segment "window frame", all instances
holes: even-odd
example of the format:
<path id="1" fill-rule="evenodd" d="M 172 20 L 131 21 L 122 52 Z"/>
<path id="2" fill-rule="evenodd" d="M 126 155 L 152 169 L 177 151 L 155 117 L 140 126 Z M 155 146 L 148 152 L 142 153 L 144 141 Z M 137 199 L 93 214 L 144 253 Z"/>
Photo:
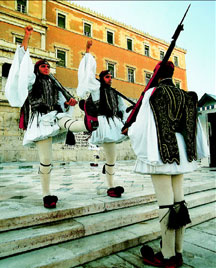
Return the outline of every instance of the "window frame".
<path id="1" fill-rule="evenodd" d="M 131 83 L 135 83 L 135 73 L 136 69 L 133 67 L 128 66 L 127 69 L 127 81 Z M 128 73 L 130 72 L 128 71 L 133 71 L 133 81 L 131 81 L 130 76 L 132 75 Z"/>
<path id="2" fill-rule="evenodd" d="M 116 65 L 115 67 L 116 63 L 108 61 L 106 63 L 106 69 L 109 70 L 109 65 L 112 65 L 113 67 L 113 69 L 112 78 L 116 78 Z"/>
<path id="3" fill-rule="evenodd" d="M 23 12 L 19 10 L 18 9 L 18 5 L 19 7 L 18 2 L 19 1 L 23 1 L 21 0 L 16 0 L 15 3 L 15 7 L 16 11 L 17 11 L 23 14 L 27 14 L 28 12 L 28 1 L 26 0 L 25 11 Z M 22 4 L 21 6 L 23 6 Z"/>
<path id="4" fill-rule="evenodd" d="M 16 44 L 22 44 L 22 42 L 20 43 L 16 42 L 16 39 L 22 39 L 23 42 L 24 36 L 19 34 L 15 33 L 12 32 L 13 38 L 13 43 Z"/>
<path id="5" fill-rule="evenodd" d="M 147 86 L 147 85 L 153 74 L 154 73 L 152 73 L 148 71 L 144 71 L 145 77 L 145 86 Z M 147 83 L 147 75 L 150 75 L 150 77 Z"/>
<path id="6" fill-rule="evenodd" d="M 67 29 L 67 15 L 63 12 L 59 11 L 55 12 L 57 13 L 56 16 L 56 23 L 57 27 L 61 28 L 62 29 Z M 59 15 L 62 16 L 66 17 L 65 18 L 65 22 L 64 20 L 65 24 L 64 27 L 61 27 L 59 24 Z"/>
<path id="7" fill-rule="evenodd" d="M 175 86 L 180 89 L 181 89 L 181 81 L 176 79 L 174 79 Z M 178 87 L 178 85 L 179 85 L 179 86 Z"/>
<path id="8" fill-rule="evenodd" d="M 132 51 L 133 51 L 133 39 L 128 37 L 126 38 L 127 40 L 127 50 Z M 128 41 L 131 41 L 131 49 L 128 48 Z"/>
<path id="9" fill-rule="evenodd" d="M 173 59 L 174 66 L 179 67 L 179 57 L 175 55 L 174 54 Z M 177 62 L 177 63 L 176 65 L 175 58 Z"/>
<path id="10" fill-rule="evenodd" d="M 150 45 L 145 43 L 144 44 L 144 54 L 146 57 L 150 57 Z M 146 53 L 146 47 L 148 47 L 148 55 L 146 55 L 145 51 Z"/>
<path id="11" fill-rule="evenodd" d="M 114 32 L 110 30 L 108 30 L 106 31 L 107 35 L 106 33 L 107 41 L 107 43 L 110 44 L 114 45 Z M 108 42 L 108 33 L 112 34 L 112 43 Z"/>
<path id="12" fill-rule="evenodd" d="M 165 55 L 165 51 L 161 49 L 160 50 L 160 55 L 159 53 L 160 61 L 162 61 Z M 163 53 L 163 58 L 161 58 L 161 54 Z"/>
<path id="13" fill-rule="evenodd" d="M 84 21 L 83 22 L 83 34 L 84 36 L 93 37 L 92 34 L 92 24 L 90 22 Z M 85 24 L 90 26 L 90 35 L 86 35 L 85 32 Z"/>
<path id="14" fill-rule="evenodd" d="M 56 62 L 56 66 L 58 67 L 62 67 L 67 68 L 67 51 L 63 49 L 57 48 L 56 49 L 56 58 L 60 59 L 62 58 L 58 58 L 58 52 L 64 52 L 65 54 L 65 65 L 59 65 L 59 62 L 61 61 Z"/>

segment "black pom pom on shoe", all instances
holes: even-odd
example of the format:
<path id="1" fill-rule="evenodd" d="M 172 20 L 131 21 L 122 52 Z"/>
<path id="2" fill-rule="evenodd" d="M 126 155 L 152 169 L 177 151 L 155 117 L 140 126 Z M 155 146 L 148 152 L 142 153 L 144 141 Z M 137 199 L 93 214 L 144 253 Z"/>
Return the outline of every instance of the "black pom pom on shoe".
<path id="1" fill-rule="evenodd" d="M 124 193 L 124 188 L 122 186 L 118 186 L 114 188 L 116 189 L 115 190 L 117 194 L 119 193 L 120 194 Z"/>
<path id="2" fill-rule="evenodd" d="M 146 258 L 147 259 L 153 262 L 154 260 L 154 252 L 152 248 L 146 245 L 144 245 L 140 250 L 142 256 L 145 262 Z"/>

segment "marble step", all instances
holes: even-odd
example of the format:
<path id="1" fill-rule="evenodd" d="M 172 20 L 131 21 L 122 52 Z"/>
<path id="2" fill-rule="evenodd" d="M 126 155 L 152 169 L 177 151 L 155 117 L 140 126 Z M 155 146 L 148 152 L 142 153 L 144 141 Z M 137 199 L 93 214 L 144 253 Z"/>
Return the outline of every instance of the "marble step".
<path id="1" fill-rule="evenodd" d="M 41 200 L 31 200 L 31 202 L 22 200 L 18 202 L 14 200 L 7 200 L 1 203 L 0 210 L 0 232 L 10 230 L 31 226 L 42 224 L 49 222 L 53 222 L 65 219 L 68 219 L 81 216 L 94 214 L 107 211 L 129 207 L 136 205 L 143 204 L 155 201 L 155 195 L 152 188 L 151 192 L 146 193 L 145 191 L 139 192 L 125 193 L 120 199 L 116 199 L 105 196 L 98 196 L 97 198 L 86 200 L 78 200 L 66 203 L 67 202 L 59 202 L 57 208 L 53 210 L 48 210 L 44 208 L 41 204 Z M 215 184 L 214 181 L 202 181 L 204 182 L 195 183 L 191 182 L 191 184 L 184 187 L 185 196 L 186 195 L 196 192 L 199 192 L 215 188 Z"/>
<path id="2" fill-rule="evenodd" d="M 31 250 L 75 239 L 115 229 L 151 219 L 158 217 L 158 208 L 156 203 L 144 204 L 117 210 L 109 211 L 92 215 L 84 216 L 36 226 L 26 228 L 22 229 L 9 231 L 0 233 L 0 257 L 4 257 Z M 209 190 L 204 192 L 196 193 L 187 196 L 186 200 L 189 208 L 198 206 L 215 201 L 215 190 Z"/>
<path id="3" fill-rule="evenodd" d="M 159 237 L 160 235 L 158 219 L 152 219 L 150 220 L 138 223 L 112 230 L 96 234 L 70 241 L 24 253 L 6 258 L 0 259 L 0 268 L 10 267 L 11 268 L 62 268 L 68 268 L 75 267 L 99 258 L 136 246 Z M 201 223 L 210 219 L 215 218 L 215 202 L 203 205 L 194 208 L 190 208 L 190 213 L 192 221 L 191 226 Z"/>

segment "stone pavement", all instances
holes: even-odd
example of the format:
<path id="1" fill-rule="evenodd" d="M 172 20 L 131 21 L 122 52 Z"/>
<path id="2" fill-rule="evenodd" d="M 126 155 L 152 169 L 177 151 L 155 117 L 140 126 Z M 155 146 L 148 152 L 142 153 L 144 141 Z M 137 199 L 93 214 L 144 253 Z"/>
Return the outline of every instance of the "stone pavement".
<path id="1" fill-rule="evenodd" d="M 184 263 L 182 268 L 216 268 L 216 219 L 213 219 L 206 222 L 192 227 L 187 229 L 185 234 L 184 245 L 184 250 L 183 255 Z M 153 266 L 145 265 L 143 262 L 141 257 L 140 250 L 141 246 L 136 246 L 136 247 L 102 258 L 93 261 L 81 266 L 77 266 L 76 268 L 150 268 Z M 147 243 L 147 245 L 151 246 L 154 250 L 156 252 L 160 251 L 159 247 L 160 239 L 158 239 Z"/>
<path id="2" fill-rule="evenodd" d="M 96 198 L 100 196 L 106 196 L 106 181 L 105 176 L 101 172 L 104 162 L 99 162 L 99 167 L 91 167 L 89 162 L 54 162 L 51 177 L 51 192 L 59 197 L 59 201 L 58 206 L 64 206 L 64 202 L 73 202 L 77 200 L 87 200 Z M 14 162 L 10 163 L 0 163 L 0 194 L 0 201 L 13 201 L 18 203 L 27 202 L 31 204 L 39 206 L 42 201 L 40 179 L 38 173 L 38 163 L 34 162 Z M 122 185 L 125 189 L 125 194 L 128 194 L 141 191 L 146 194 L 154 192 L 150 177 L 149 175 L 134 174 L 133 169 L 135 161 L 133 160 L 126 160 L 124 161 L 117 161 L 115 175 L 115 185 Z M 215 182 L 216 174 L 216 168 L 200 168 L 198 170 L 192 173 L 185 174 L 184 179 L 184 183 L 187 189 L 198 183 L 211 182 Z M 45 210 L 41 208 L 43 212 Z"/>
<path id="3" fill-rule="evenodd" d="M 106 189 L 105 176 L 101 172 L 104 162 L 99 162 L 99 167 L 91 167 L 88 162 L 54 162 L 53 165 L 51 185 L 52 190 L 52 194 L 56 194 L 59 198 L 57 210 L 65 209 L 71 206 L 78 206 L 81 202 L 85 206 L 93 201 L 96 202 L 102 198 L 111 204 L 112 202 L 111 198 L 106 197 Z M 42 205 L 40 179 L 37 173 L 38 167 L 38 163 L 26 162 L 16 162 L 12 163 L 4 163 L 0 164 L 0 218 L 3 219 L 7 217 L 16 217 L 22 214 L 26 208 L 33 213 L 43 214 L 48 211 Z M 203 268 L 206 267 L 210 268 L 216 267 L 214 264 L 215 254 L 215 220 L 210 221 L 193 227 L 187 230 L 187 234 L 185 238 L 185 267 Z M 142 175 L 133 173 L 134 160 L 128 161 L 118 161 L 116 164 L 116 185 L 122 185 L 125 189 L 125 193 L 121 199 L 123 201 L 137 193 L 150 194 L 154 192 L 149 175 Z M 120 252 L 104 258 L 89 263 L 79 267 L 117 268 L 138 267 L 149 267 L 142 264 L 139 254 L 139 246 L 129 250 Z M 202 184 L 210 184 L 215 186 L 216 169 L 200 167 L 197 171 L 185 175 L 185 193 L 190 193 L 190 189 Z M 151 243 L 156 251 L 158 248 L 158 241 Z"/>

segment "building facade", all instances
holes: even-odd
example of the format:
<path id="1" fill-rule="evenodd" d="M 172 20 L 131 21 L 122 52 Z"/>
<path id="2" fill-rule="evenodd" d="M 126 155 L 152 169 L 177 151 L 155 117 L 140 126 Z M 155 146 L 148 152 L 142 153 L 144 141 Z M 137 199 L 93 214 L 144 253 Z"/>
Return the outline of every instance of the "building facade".
<path id="1" fill-rule="evenodd" d="M 78 82 L 77 77 L 78 66 L 85 52 L 85 48 L 87 40 L 93 40 L 93 45 L 91 51 L 97 62 L 96 76 L 101 70 L 110 69 L 113 75 L 113 87 L 117 88 L 123 94 L 132 99 L 137 99 L 149 80 L 155 66 L 164 56 L 169 44 L 164 41 L 145 33 L 139 31 L 131 27 L 84 8 L 71 3 L 70 1 L 54 0 L 36 0 L 32 1 L 22 0 L 5 0 L 0 2 L 0 23 L 1 27 L 0 38 L 0 107 L 1 125 L 0 130 L 1 146 L 0 150 L 5 150 L 2 155 L 9 154 L 5 148 L 6 144 L 14 139 L 22 140 L 23 133 L 18 130 L 19 109 L 10 107 L 4 95 L 4 90 L 10 66 L 13 59 L 17 44 L 21 44 L 24 34 L 24 27 L 31 24 L 34 30 L 29 43 L 29 50 L 34 64 L 40 58 L 44 58 L 48 59 L 51 65 L 51 71 L 61 83 L 75 95 Z M 175 64 L 174 82 L 180 87 L 187 90 L 186 68 L 185 61 L 186 50 L 176 47 L 173 52 L 170 58 Z M 22 158 L 18 152 L 21 150 L 21 140 L 20 144 L 15 146 L 17 154 L 13 152 L 10 157 L 2 156 L 0 161 L 10 161 Z M 77 108 L 76 115 L 77 117 L 81 116 L 80 112 Z"/>

